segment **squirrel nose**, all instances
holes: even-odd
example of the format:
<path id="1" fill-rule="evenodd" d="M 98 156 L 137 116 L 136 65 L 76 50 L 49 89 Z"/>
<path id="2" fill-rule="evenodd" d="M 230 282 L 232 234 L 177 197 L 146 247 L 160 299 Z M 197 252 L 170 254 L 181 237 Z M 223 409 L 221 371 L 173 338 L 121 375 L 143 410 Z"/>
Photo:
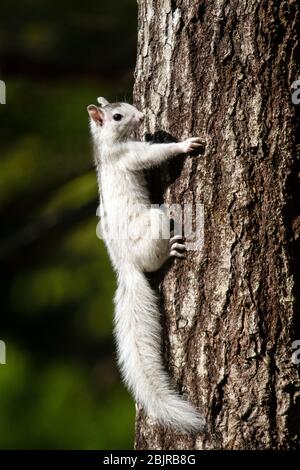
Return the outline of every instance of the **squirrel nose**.
<path id="1" fill-rule="evenodd" d="M 140 122 L 143 122 L 145 117 L 143 113 L 140 113 L 139 118 Z"/>

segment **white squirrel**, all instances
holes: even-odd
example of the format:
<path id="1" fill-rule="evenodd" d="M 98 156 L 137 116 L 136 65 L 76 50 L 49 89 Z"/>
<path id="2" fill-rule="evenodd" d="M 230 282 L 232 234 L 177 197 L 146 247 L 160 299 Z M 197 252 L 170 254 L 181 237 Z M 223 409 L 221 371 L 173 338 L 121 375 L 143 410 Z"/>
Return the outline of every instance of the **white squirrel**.
<path id="1" fill-rule="evenodd" d="M 170 229 L 170 219 L 161 208 L 151 208 L 148 192 L 142 170 L 158 165 L 173 156 L 188 153 L 203 145 L 201 138 L 190 138 L 180 143 L 146 143 L 132 140 L 131 136 L 145 116 L 129 103 L 110 103 L 104 98 L 98 98 L 99 107 L 91 104 L 87 108 L 90 118 L 90 127 L 94 145 L 94 156 L 97 172 L 100 197 L 101 219 L 101 231 L 117 276 L 118 286 L 115 297 L 115 333 L 118 350 L 118 358 L 125 382 L 133 393 L 136 401 L 142 405 L 147 413 L 158 422 L 172 427 L 184 433 L 201 431 L 205 430 L 205 421 L 195 408 L 172 388 L 167 374 L 163 367 L 161 352 L 161 328 L 156 294 L 151 288 L 143 272 L 157 271 L 169 257 L 184 257 L 185 244 L 178 242 L 183 238 L 177 235 L 170 239 L 154 236 L 162 229 Z"/>

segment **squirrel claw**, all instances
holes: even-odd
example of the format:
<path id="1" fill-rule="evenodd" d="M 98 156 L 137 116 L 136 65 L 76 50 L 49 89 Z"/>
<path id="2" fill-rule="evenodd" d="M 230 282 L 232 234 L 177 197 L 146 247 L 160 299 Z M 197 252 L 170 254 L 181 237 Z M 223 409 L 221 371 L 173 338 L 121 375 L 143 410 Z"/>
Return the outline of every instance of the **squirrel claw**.
<path id="1" fill-rule="evenodd" d="M 172 250 L 170 253 L 169 257 L 172 257 L 183 258 L 181 259 L 186 258 L 185 254 L 177 252 L 176 250 Z"/>

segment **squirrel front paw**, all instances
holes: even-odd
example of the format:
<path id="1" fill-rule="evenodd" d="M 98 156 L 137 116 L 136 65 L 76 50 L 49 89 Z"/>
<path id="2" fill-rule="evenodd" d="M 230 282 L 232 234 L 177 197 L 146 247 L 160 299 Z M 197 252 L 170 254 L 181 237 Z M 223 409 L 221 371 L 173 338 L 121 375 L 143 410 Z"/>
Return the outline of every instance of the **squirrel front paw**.
<path id="1" fill-rule="evenodd" d="M 186 154 L 198 149 L 198 148 L 203 147 L 204 147 L 205 143 L 205 141 L 199 137 L 192 137 L 194 138 L 190 138 L 184 141 L 179 144 L 181 148 L 181 153 L 182 153 Z"/>

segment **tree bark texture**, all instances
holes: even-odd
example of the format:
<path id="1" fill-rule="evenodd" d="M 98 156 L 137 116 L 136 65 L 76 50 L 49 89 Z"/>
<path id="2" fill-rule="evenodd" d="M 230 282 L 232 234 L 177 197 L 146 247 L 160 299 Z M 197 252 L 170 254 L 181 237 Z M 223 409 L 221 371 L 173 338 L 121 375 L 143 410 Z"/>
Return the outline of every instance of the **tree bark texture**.
<path id="1" fill-rule="evenodd" d="M 300 252 L 299 248 L 300 222 L 299 106 L 292 104 L 291 85 L 299 76 L 299 2 L 283 0 L 139 0 L 139 24 L 138 51 L 134 97 L 136 105 L 146 112 L 145 130 L 160 140 L 169 134 L 180 140 L 192 136 L 205 137 L 206 145 L 204 155 L 176 159 L 150 176 L 154 186 L 154 197 L 169 203 L 204 203 L 205 224 L 204 245 L 201 251 L 188 252 L 186 261 L 177 260 L 155 275 L 153 281 L 161 296 L 162 322 L 164 331 L 163 348 L 166 366 L 176 387 L 207 416 L 208 435 L 184 436 L 158 426 L 139 408 L 136 421 L 136 449 L 291 449 L 300 446 L 300 390 L 299 367 L 292 362 L 292 342 L 300 337 Z"/>

